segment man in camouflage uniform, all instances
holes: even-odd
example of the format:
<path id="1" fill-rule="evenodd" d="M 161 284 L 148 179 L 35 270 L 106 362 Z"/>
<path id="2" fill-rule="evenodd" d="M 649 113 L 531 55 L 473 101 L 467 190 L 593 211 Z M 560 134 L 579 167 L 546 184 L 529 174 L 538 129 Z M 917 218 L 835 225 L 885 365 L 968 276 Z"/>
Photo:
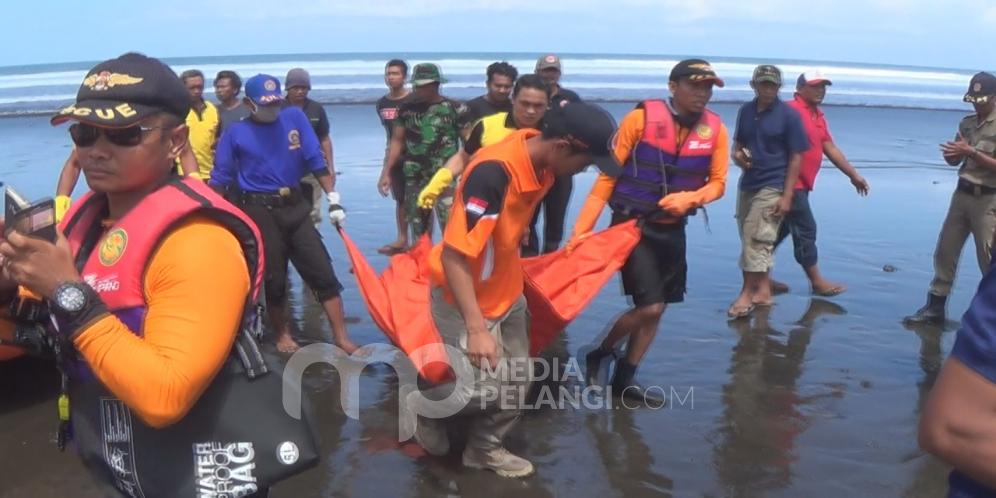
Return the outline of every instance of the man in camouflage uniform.
<path id="1" fill-rule="evenodd" d="M 424 216 L 417 204 L 417 195 L 428 183 L 437 170 L 444 166 L 447 159 L 458 152 L 459 140 L 459 129 L 458 118 L 462 105 L 440 94 L 440 85 L 445 82 L 436 64 L 427 63 L 414 66 L 411 80 L 414 91 L 414 98 L 400 107 L 392 132 L 390 150 L 386 159 L 378 185 L 381 194 L 385 196 L 391 191 L 391 167 L 397 167 L 399 157 L 403 159 L 402 167 L 404 172 L 406 197 L 404 203 L 408 222 L 413 234 L 412 241 L 417 241 L 420 236 L 427 232 L 431 234 L 431 216 Z M 435 206 L 436 216 L 443 229 L 452 203 L 452 189 L 440 196 Z"/>

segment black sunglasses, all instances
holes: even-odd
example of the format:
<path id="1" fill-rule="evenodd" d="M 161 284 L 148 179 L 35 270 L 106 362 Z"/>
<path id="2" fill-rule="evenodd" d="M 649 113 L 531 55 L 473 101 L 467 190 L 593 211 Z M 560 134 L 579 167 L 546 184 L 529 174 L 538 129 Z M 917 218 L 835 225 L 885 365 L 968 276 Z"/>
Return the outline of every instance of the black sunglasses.
<path id="1" fill-rule="evenodd" d="M 167 128 L 163 126 L 147 127 L 148 126 L 135 125 L 124 128 L 104 128 L 82 123 L 75 123 L 69 127 L 69 132 L 72 140 L 77 147 L 89 147 L 94 145 L 102 134 L 111 143 L 118 146 L 127 147 L 131 147 L 136 146 L 142 142 L 143 132 L 159 129 Z"/>

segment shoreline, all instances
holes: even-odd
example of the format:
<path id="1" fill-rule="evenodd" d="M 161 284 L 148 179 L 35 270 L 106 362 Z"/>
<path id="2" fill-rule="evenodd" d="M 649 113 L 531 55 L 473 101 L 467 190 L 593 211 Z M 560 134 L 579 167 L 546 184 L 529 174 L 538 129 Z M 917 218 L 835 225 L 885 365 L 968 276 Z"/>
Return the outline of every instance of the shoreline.
<path id="1" fill-rule="evenodd" d="M 821 107 L 826 108 L 862 109 L 877 110 L 903 110 L 916 111 L 947 112 L 965 115 L 971 114 L 969 109 L 962 110 L 947 108 L 877 104 L 873 105 L 863 104 L 822 104 Z M 50 116 L 58 112 L 61 108 L 54 108 L 49 110 L 12 111 L 0 111 L 0 119 L 26 118 L 44 116 Z M 345 102 L 341 101 L 318 100 L 314 100 L 324 106 L 366 106 L 375 105 L 378 100 L 358 100 Z M 597 104 L 614 104 L 639 102 L 639 100 L 629 99 L 605 99 L 591 98 L 584 101 Z M 724 105 L 739 105 L 746 101 L 739 100 L 713 99 L 709 102 L 711 107 L 717 104 Z M 211 102 L 217 105 L 213 100 Z"/>

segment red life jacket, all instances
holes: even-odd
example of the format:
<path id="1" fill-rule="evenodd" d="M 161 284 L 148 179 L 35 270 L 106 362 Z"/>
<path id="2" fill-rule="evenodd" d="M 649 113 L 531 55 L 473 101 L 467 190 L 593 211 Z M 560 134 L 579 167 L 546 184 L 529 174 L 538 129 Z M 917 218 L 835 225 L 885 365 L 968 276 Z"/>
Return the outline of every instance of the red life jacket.
<path id="1" fill-rule="evenodd" d="M 193 214 L 202 214 L 219 221 L 237 237 L 243 249 L 251 275 L 250 301 L 255 302 L 262 284 L 264 273 L 263 243 L 257 227 L 242 211 L 225 200 L 202 182 L 194 179 L 175 179 L 145 198 L 96 241 L 90 240 L 91 248 L 84 248 L 90 231 L 100 231 L 100 223 L 106 204 L 106 197 L 87 193 L 66 215 L 60 227 L 69 241 L 74 255 L 78 256 L 82 247 L 91 253 L 82 267 L 81 275 L 88 284 L 95 289 L 109 310 L 116 315 L 137 335 L 141 335 L 141 327 L 146 305 L 143 284 L 144 272 L 152 254 L 164 236 L 179 222 Z"/>
<path id="2" fill-rule="evenodd" d="M 246 215 L 199 180 L 176 178 L 149 195 L 104 233 L 100 222 L 106 211 L 106 196 L 89 193 L 67 214 L 60 227 L 69 241 L 84 280 L 97 292 L 110 311 L 136 335 L 141 336 L 146 308 L 143 280 L 146 268 L 154 252 L 168 232 L 193 215 L 203 215 L 220 222 L 239 240 L 251 277 L 251 285 L 239 331 L 244 332 L 246 323 L 257 318 L 256 304 L 264 274 L 263 242 L 257 227 Z M 175 433 L 180 440 L 192 426 L 200 430 L 205 424 L 218 424 L 217 420 L 188 420 L 160 431 L 149 429 L 98 380 L 86 361 L 75 355 L 63 362 L 62 368 L 68 377 L 73 439 L 81 457 L 88 466 L 122 492 L 133 495 L 143 484 L 138 481 L 138 466 L 132 451 L 120 449 L 134 442 L 137 434 L 161 433 L 163 438 Z M 184 462 L 162 462 L 163 470 Z M 237 337 L 235 348 L 243 353 L 242 345 Z M 81 253 L 89 255 L 83 263 Z M 163 471 L 162 475 L 177 475 Z"/>
<path id="3" fill-rule="evenodd" d="M 674 120 L 673 112 L 667 103 L 661 100 L 647 100 L 637 105 L 645 110 L 644 134 L 633 150 L 630 158 L 623 166 L 624 172 L 618 179 L 609 204 L 616 211 L 638 216 L 654 212 L 660 199 L 668 193 L 697 190 L 706 184 L 717 137 L 722 127 L 720 116 L 706 109 L 679 148 L 678 137 L 678 128 Z"/>

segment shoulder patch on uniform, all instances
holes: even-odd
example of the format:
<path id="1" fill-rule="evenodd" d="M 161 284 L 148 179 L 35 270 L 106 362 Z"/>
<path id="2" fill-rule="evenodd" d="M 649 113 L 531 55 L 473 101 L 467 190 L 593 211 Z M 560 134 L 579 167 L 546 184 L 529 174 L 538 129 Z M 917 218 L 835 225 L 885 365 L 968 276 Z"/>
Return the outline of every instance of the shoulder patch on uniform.
<path id="1" fill-rule="evenodd" d="M 478 197 L 472 196 L 467 200 L 466 205 L 466 210 L 467 212 L 478 216 L 482 216 L 486 211 L 486 210 L 489 205 L 487 201 Z"/>

